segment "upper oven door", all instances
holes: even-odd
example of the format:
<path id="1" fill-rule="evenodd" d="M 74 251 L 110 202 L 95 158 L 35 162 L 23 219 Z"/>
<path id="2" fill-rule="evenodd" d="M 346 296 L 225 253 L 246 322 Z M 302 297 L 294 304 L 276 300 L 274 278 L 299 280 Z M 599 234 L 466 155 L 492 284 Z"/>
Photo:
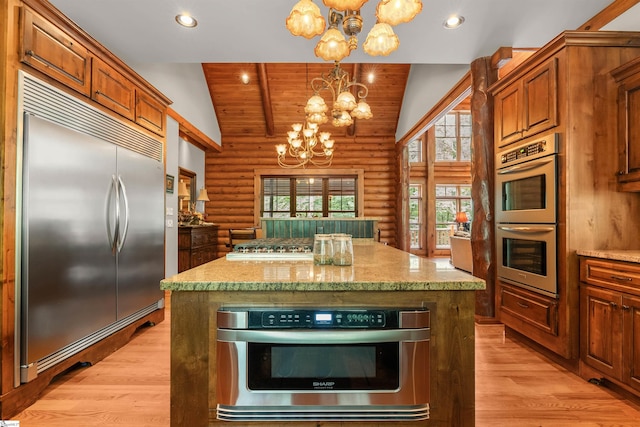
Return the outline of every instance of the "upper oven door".
<path id="1" fill-rule="evenodd" d="M 553 154 L 548 156 L 524 162 L 497 170 L 496 177 L 496 223 L 547 223 L 552 224 L 556 222 L 556 184 L 557 156 Z"/>

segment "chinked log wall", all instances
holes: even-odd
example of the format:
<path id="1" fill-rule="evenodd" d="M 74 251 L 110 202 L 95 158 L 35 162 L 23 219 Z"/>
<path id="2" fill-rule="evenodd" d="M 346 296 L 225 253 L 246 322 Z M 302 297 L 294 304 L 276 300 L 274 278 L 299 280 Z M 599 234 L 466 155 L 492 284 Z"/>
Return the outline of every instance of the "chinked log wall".
<path id="1" fill-rule="evenodd" d="M 284 142 L 285 136 L 278 138 L 230 138 L 223 140 L 221 153 L 207 152 L 205 169 L 206 185 L 211 202 L 206 205 L 207 220 L 220 226 L 218 254 L 223 255 L 229 250 L 225 245 L 228 241 L 228 228 L 255 227 L 254 198 L 258 198 L 260 194 L 254 194 L 254 170 L 278 168 L 275 145 Z M 364 169 L 364 216 L 379 218 L 378 226 L 381 231 L 381 241 L 393 246 L 396 244 L 396 208 L 397 174 L 395 168 L 395 138 L 390 137 L 359 137 L 354 139 L 336 137 L 336 147 L 332 166 L 323 170 L 330 174 L 332 169 Z M 311 166 L 307 169 L 316 172 L 321 169 Z M 301 174 L 305 174 L 305 169 L 299 169 Z"/>

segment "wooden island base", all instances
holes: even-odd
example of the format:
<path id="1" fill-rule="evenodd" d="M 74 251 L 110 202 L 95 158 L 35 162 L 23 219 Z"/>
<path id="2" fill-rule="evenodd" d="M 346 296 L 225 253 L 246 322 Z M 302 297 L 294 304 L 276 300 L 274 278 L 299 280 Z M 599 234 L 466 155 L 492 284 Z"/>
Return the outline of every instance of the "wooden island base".
<path id="1" fill-rule="evenodd" d="M 240 425 L 236 423 L 216 420 L 216 312 L 220 306 L 279 306 L 302 305 L 321 307 L 359 306 L 364 307 L 414 307 L 425 306 L 431 310 L 430 420 L 426 422 L 296 422 L 267 423 L 271 426 L 295 427 L 302 426 L 342 426 L 365 427 L 412 426 L 421 425 L 447 427 L 475 426 L 474 320 L 475 290 L 373 291 L 215 291 L 183 291 L 173 290 L 171 296 L 172 317 L 171 334 L 171 426 L 198 426 Z M 241 425 L 260 425 L 261 423 L 246 423 Z"/>

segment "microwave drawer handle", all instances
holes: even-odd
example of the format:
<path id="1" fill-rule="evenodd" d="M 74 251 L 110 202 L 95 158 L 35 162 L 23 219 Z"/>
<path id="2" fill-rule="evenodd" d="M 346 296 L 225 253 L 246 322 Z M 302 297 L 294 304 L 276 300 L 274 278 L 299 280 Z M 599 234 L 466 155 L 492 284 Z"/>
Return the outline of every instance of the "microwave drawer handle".
<path id="1" fill-rule="evenodd" d="M 217 341 L 242 342 L 252 342 L 282 344 L 336 344 L 369 343 L 405 341 L 424 341 L 430 339 L 430 328 L 418 329 L 382 330 L 349 330 L 345 329 L 335 330 L 242 330 L 217 329 Z"/>
<path id="2" fill-rule="evenodd" d="M 529 163 L 514 166 L 500 170 L 498 171 L 498 175 L 504 175 L 512 173 L 527 171 L 533 169 L 537 168 L 553 161 L 554 158 L 544 159 L 544 160 L 528 162 Z"/>
<path id="3" fill-rule="evenodd" d="M 518 232 L 523 233 L 532 233 L 547 232 L 555 230 L 552 226 L 547 227 L 541 226 L 530 227 L 522 226 L 498 226 L 499 229 L 506 231 Z"/>

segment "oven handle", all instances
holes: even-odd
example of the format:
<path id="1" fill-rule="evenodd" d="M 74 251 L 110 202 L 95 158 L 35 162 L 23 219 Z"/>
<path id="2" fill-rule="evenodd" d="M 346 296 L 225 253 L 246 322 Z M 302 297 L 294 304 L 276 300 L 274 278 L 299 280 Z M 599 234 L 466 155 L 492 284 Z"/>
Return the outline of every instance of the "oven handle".
<path id="1" fill-rule="evenodd" d="M 515 232 L 533 234 L 543 232 L 549 232 L 554 230 L 554 226 L 536 226 L 530 227 L 532 226 L 498 226 L 497 228 L 501 230 Z"/>
<path id="2" fill-rule="evenodd" d="M 430 328 L 422 328 L 418 329 L 372 330 L 312 330 L 241 330 L 217 329 L 217 341 L 240 342 L 252 342 L 282 344 L 349 344 L 410 341 L 425 341 L 430 339 Z"/>
<path id="3" fill-rule="evenodd" d="M 498 175 L 504 175 L 512 173 L 527 171 L 540 167 L 553 161 L 553 158 L 548 158 L 546 159 L 538 160 L 526 162 L 526 163 L 502 169 L 497 172 Z"/>

